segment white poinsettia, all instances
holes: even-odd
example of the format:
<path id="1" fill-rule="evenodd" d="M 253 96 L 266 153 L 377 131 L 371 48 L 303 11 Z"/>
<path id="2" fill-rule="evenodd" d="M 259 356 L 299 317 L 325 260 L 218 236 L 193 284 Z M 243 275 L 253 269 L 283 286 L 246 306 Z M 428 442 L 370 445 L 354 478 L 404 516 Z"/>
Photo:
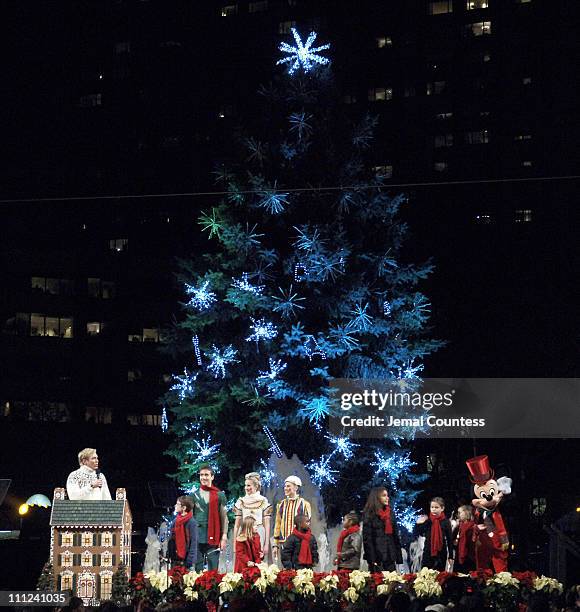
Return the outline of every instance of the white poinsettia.
<path id="1" fill-rule="evenodd" d="M 442 588 L 436 579 L 439 573 L 435 570 L 427 568 L 422 568 L 417 574 L 413 584 L 413 588 L 417 596 L 421 598 L 424 597 L 438 597 L 442 595 Z"/>
<path id="2" fill-rule="evenodd" d="M 262 575 L 255 581 L 254 586 L 260 593 L 264 594 L 266 591 L 269 585 L 269 583 L 266 577 Z"/>
<path id="3" fill-rule="evenodd" d="M 563 593 L 563 585 L 555 579 L 543 575 L 540 577 L 535 577 L 533 584 L 533 588 L 536 590 L 546 590 L 551 592 L 554 591 L 558 593 Z"/>
<path id="4" fill-rule="evenodd" d="M 183 576 L 183 582 L 186 587 L 194 587 L 196 581 L 201 575 L 201 574 L 194 571 L 191 571 Z"/>
<path id="5" fill-rule="evenodd" d="M 220 594 L 233 591 L 236 587 L 240 586 L 243 582 L 243 577 L 241 573 L 235 573 L 231 572 L 225 574 L 222 578 L 220 582 L 219 587 Z"/>
<path id="6" fill-rule="evenodd" d="M 364 588 L 366 584 L 367 578 L 369 578 L 371 574 L 368 572 L 357 570 L 353 570 L 350 574 L 349 579 L 350 585 L 356 589 L 356 590 L 360 590 Z"/>
<path id="7" fill-rule="evenodd" d="M 328 592 L 333 589 L 337 588 L 339 580 L 338 576 L 334 575 L 328 575 L 321 579 L 318 585 L 319 589 L 323 592 Z"/>
<path id="8" fill-rule="evenodd" d="M 153 572 L 144 575 L 148 579 L 152 587 L 162 593 L 168 589 L 171 584 L 171 580 L 168 575 L 166 570 L 163 570 L 157 573 Z"/>
<path id="9" fill-rule="evenodd" d="M 393 582 L 398 583 L 405 583 L 405 580 L 401 574 L 395 571 L 382 571 L 383 579 L 384 584 L 388 584 Z"/>
<path id="10" fill-rule="evenodd" d="M 355 588 L 351 586 L 343 593 L 343 597 L 348 601 L 352 603 L 354 603 L 358 600 L 359 596 L 358 592 Z"/>
<path id="11" fill-rule="evenodd" d="M 192 601 L 197 600 L 199 596 L 198 592 L 193 590 L 191 586 L 187 586 L 184 590 L 184 595 L 188 601 Z"/>
<path id="12" fill-rule="evenodd" d="M 315 588 L 312 582 L 314 574 L 313 570 L 305 568 L 298 570 L 296 575 L 292 581 L 295 588 L 298 593 L 302 595 L 314 595 L 315 591 Z"/>
<path id="13" fill-rule="evenodd" d="M 278 573 L 280 572 L 280 568 L 276 565 L 268 565 L 264 563 L 257 565 L 261 572 L 261 576 L 265 578 L 270 585 L 275 583 L 277 578 Z"/>
<path id="14" fill-rule="evenodd" d="M 487 584 L 497 584 L 505 586 L 513 586 L 518 587 L 520 583 L 518 579 L 512 576 L 511 572 L 499 572 L 489 579 L 487 580 Z"/>

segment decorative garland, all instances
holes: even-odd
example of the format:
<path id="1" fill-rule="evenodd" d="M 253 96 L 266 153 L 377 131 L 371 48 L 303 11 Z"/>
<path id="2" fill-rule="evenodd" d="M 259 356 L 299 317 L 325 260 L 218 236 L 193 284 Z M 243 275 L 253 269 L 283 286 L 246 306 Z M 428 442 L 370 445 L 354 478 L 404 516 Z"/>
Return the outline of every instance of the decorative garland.
<path id="1" fill-rule="evenodd" d="M 503 572 L 495 574 L 489 570 L 472 572 L 468 575 L 444 572 L 424 568 L 415 574 L 400 574 L 396 572 L 373 573 L 356 570 L 339 570 L 328 573 L 316 573 L 309 569 L 296 570 L 281 570 L 275 565 L 262 565 L 245 569 L 242 573 L 219 573 L 215 570 L 198 573 L 177 566 L 170 570 L 147 574 L 139 573 L 130 580 L 129 595 L 139 607 L 154 607 L 162 603 L 177 604 L 189 601 L 199 601 L 205 603 L 208 609 L 217 609 L 220 602 L 226 603 L 239 598 L 256 600 L 256 609 L 280 610 L 305 609 L 313 602 L 321 603 L 329 610 L 369 610 L 377 597 L 401 591 L 429 603 L 448 603 L 452 597 L 445 586 L 451 578 L 460 583 L 466 593 L 481 593 L 487 606 L 494 610 L 519 610 L 533 596 L 539 594 L 552 604 L 556 604 L 563 594 L 563 585 L 553 578 L 538 576 L 533 572 Z"/>

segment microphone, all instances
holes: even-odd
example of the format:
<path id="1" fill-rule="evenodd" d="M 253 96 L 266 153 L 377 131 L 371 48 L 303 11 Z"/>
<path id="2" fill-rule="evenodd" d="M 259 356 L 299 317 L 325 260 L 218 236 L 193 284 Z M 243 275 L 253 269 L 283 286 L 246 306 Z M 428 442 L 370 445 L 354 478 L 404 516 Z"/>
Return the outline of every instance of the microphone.
<path id="1" fill-rule="evenodd" d="M 95 471 L 97 479 L 101 479 L 101 473 L 99 469 L 97 468 Z"/>

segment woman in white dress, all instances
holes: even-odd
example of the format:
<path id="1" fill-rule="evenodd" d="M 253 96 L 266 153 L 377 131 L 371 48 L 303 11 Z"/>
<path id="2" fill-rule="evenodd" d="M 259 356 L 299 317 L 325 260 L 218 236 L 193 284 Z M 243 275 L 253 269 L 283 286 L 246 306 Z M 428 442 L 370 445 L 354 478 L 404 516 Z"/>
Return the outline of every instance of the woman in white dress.
<path id="1" fill-rule="evenodd" d="M 273 509 L 267 498 L 260 494 L 261 484 L 261 479 L 259 474 L 254 471 L 245 475 L 245 496 L 238 499 L 234 506 L 235 523 L 233 536 L 235 541 L 244 518 L 251 516 L 255 519 L 257 530 L 259 534 L 264 557 L 266 557 L 269 551 L 271 519 Z"/>

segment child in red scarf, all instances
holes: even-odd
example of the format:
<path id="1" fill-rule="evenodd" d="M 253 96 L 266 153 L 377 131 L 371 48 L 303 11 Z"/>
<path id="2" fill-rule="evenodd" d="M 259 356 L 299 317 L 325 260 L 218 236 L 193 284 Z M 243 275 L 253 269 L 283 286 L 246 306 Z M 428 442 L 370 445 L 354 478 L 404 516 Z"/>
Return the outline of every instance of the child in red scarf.
<path id="1" fill-rule="evenodd" d="M 242 522 L 240 533 L 236 538 L 235 543 L 235 559 L 234 572 L 241 573 L 244 568 L 255 566 L 259 564 L 264 556 L 261 549 L 260 535 L 257 531 L 255 518 L 251 516 L 247 516 Z"/>
<path id="2" fill-rule="evenodd" d="M 458 523 L 454 535 L 454 541 L 457 551 L 455 557 L 454 571 L 464 573 L 468 573 L 475 570 L 475 535 L 474 531 L 475 525 L 473 518 L 473 510 L 471 505 L 465 505 L 458 508 Z"/>
<path id="3" fill-rule="evenodd" d="M 340 534 L 337 544 L 337 556 L 333 563 L 340 569 L 351 570 L 360 569 L 360 560 L 362 545 L 362 537 L 360 531 L 360 520 L 357 512 L 351 511 L 344 517 L 343 524 L 343 529 Z"/>
<path id="4" fill-rule="evenodd" d="M 447 519 L 444 512 L 445 503 L 442 497 L 433 497 L 430 503 L 430 512 L 429 516 L 423 515 L 417 519 L 418 530 L 418 534 L 426 537 L 425 542 L 422 560 L 422 566 L 440 571 L 446 570 L 447 561 L 453 559 L 453 544 L 451 526 L 449 519 Z"/>
<path id="5" fill-rule="evenodd" d="M 170 538 L 168 544 L 168 552 L 173 564 L 193 568 L 196 562 L 197 557 L 198 529 L 197 523 L 193 517 L 193 500 L 187 496 L 180 496 L 176 501 L 175 508 L 176 516 L 170 524 Z"/>
<path id="6" fill-rule="evenodd" d="M 300 514 L 295 517 L 294 523 L 295 527 L 292 533 L 286 540 L 282 549 L 281 558 L 282 564 L 285 569 L 294 569 L 311 568 L 318 563 L 318 557 L 317 542 L 310 529 L 310 518 L 306 515 Z"/>

